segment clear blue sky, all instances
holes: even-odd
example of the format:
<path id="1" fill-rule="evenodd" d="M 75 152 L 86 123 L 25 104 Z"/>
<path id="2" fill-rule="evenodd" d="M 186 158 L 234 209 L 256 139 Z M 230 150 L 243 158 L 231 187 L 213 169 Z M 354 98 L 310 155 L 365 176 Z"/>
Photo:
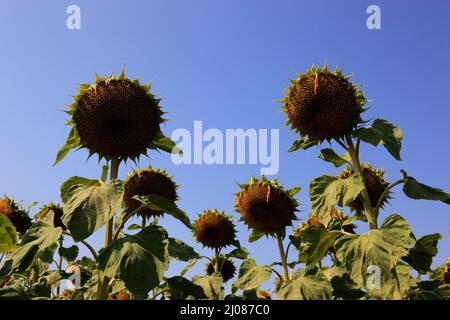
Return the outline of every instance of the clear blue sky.
<path id="1" fill-rule="evenodd" d="M 404 131 L 403 161 L 397 162 L 382 148 L 362 147 L 362 158 L 387 171 L 389 181 L 397 179 L 402 168 L 421 181 L 450 191 L 449 90 L 450 59 L 450 4 L 445 1 L 360 1 L 238 0 L 66 1 L 8 1 L 0 0 L 0 83 L 2 120 L 0 125 L 1 167 L 0 191 L 29 203 L 59 201 L 59 185 L 74 174 L 96 179 L 101 172 L 95 159 L 86 161 L 86 151 L 71 152 L 57 167 L 52 167 L 56 152 L 65 141 L 69 128 L 64 126 L 67 116 L 58 110 L 70 103 L 78 82 L 91 82 L 95 71 L 102 75 L 119 72 L 123 64 L 129 76 L 140 75 L 144 82 L 153 81 L 153 91 L 163 97 L 162 106 L 172 120 L 161 128 L 168 136 L 176 128 L 192 128 L 194 120 L 202 120 L 205 128 L 245 128 L 280 128 L 280 182 L 289 187 L 302 186 L 298 199 L 302 202 L 300 218 L 305 218 L 309 211 L 308 186 L 311 179 L 323 173 L 336 173 L 337 169 L 317 158 L 318 149 L 294 153 L 286 153 L 295 137 L 284 125 L 285 118 L 274 101 L 282 97 L 289 78 L 297 71 L 304 71 L 314 63 L 342 66 L 345 73 L 354 73 L 353 82 L 362 83 L 371 107 L 364 118 L 384 118 L 399 125 Z M 238 217 L 233 211 L 234 194 L 237 190 L 236 182 L 246 182 L 251 174 L 258 175 L 259 165 L 174 166 L 168 154 L 151 153 L 151 161 L 144 157 L 139 165 L 166 168 L 181 186 L 179 205 L 194 219 L 202 209 L 217 208 Z M 450 251 L 450 207 L 442 203 L 408 200 L 398 188 L 382 219 L 390 213 L 399 213 L 409 220 L 417 237 L 438 231 L 443 235 L 435 265 L 443 263 Z M 278 256 L 274 241 L 261 240 L 251 245 L 247 244 L 248 231 L 238 222 L 239 237 L 260 264 L 273 262 Z M 366 29 L 366 9 L 369 4 L 378 4 L 382 11 L 382 29 L 373 31 Z M 80 5 L 82 14 L 82 30 L 66 29 L 66 7 L 71 4 Z M 196 246 L 184 226 L 167 216 L 163 221 L 170 234 Z M 91 241 L 98 247 L 103 236 L 100 231 Z M 122 167 L 120 173 L 122 179 L 133 167 Z M 199 266 L 191 275 L 202 270 Z"/>

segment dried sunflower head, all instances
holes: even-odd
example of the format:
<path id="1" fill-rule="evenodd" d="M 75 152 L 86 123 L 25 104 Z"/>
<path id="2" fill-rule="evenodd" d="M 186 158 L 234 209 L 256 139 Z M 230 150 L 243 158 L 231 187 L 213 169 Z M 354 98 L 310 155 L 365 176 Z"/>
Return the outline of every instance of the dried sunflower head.
<path id="1" fill-rule="evenodd" d="M 206 247 L 215 248 L 221 248 L 233 244 L 236 235 L 235 226 L 229 217 L 215 209 L 210 210 L 206 210 L 196 219 L 193 230 L 195 239 Z"/>
<path id="2" fill-rule="evenodd" d="M 372 168 L 369 164 L 363 164 L 363 173 L 365 182 L 369 195 L 370 200 L 373 207 L 377 205 L 378 201 L 383 193 L 390 184 L 385 180 L 385 175 L 382 169 L 376 169 Z M 355 210 L 362 211 L 364 210 L 364 206 L 360 196 L 356 199 L 350 203 L 349 207 Z M 339 178 L 345 179 L 353 175 L 355 173 L 351 167 L 347 167 L 344 171 L 339 174 Z M 390 196 L 388 195 L 383 201 L 383 206 L 387 203 Z"/>
<path id="3" fill-rule="evenodd" d="M 67 113 L 72 118 L 67 122 L 72 128 L 66 143 L 58 153 L 55 164 L 61 160 L 71 149 L 87 148 L 90 155 L 97 154 L 99 158 L 124 160 L 131 159 L 135 161 L 141 155 L 147 153 L 147 149 L 154 149 L 158 148 L 167 151 L 175 151 L 173 142 L 161 133 L 160 124 L 165 121 L 162 117 L 163 113 L 159 105 L 160 100 L 150 92 L 150 85 L 142 85 L 137 79 L 133 80 L 127 78 L 122 71 L 117 77 L 113 75 L 107 78 L 97 76 L 93 84 L 80 84 L 77 95 L 73 97 L 75 101 L 68 105 L 69 109 Z"/>
<path id="4" fill-rule="evenodd" d="M 31 227 L 32 221 L 27 212 L 23 210 L 20 204 L 15 202 L 13 199 L 6 196 L 0 200 L 0 214 L 7 216 L 16 229 L 19 234 L 23 234 Z"/>
<path id="5" fill-rule="evenodd" d="M 60 227 L 64 230 L 66 230 L 66 226 L 63 224 L 62 219 L 63 213 L 63 209 L 60 205 L 51 203 L 49 203 L 41 208 L 39 213 L 36 216 L 37 219 L 42 220 L 47 220 L 49 216 L 50 212 L 53 212 L 53 220 L 52 222 L 54 227 Z"/>
<path id="6" fill-rule="evenodd" d="M 285 104 L 281 107 L 288 117 L 286 124 L 291 126 L 294 131 L 300 133 L 301 137 L 306 137 L 310 140 L 319 142 L 341 137 L 349 133 L 356 128 L 358 124 L 363 122 L 360 115 L 364 111 L 363 107 L 367 101 L 358 87 L 349 81 L 350 76 L 344 76 L 339 68 L 331 72 L 326 65 L 322 68 L 313 66 L 303 74 L 297 73 L 298 78 L 291 81 L 291 86 L 287 88 L 287 92 L 284 98 L 281 102 Z"/>
<path id="7" fill-rule="evenodd" d="M 133 172 L 124 182 L 124 194 L 123 201 L 126 208 L 131 211 L 137 210 L 141 206 L 141 202 L 133 198 L 135 195 L 144 196 L 154 194 L 163 197 L 172 201 L 178 200 L 177 191 L 178 186 L 173 182 L 172 177 L 167 174 L 165 170 L 157 170 L 150 168 L 146 169 L 141 169 Z M 164 213 L 163 212 L 146 208 L 136 212 L 144 217 L 158 216 Z"/>
<path id="8" fill-rule="evenodd" d="M 218 262 L 219 270 L 222 276 L 224 282 L 226 282 L 233 278 L 235 274 L 236 270 L 235 266 L 231 260 L 221 255 L 221 256 L 218 257 Z M 215 271 L 215 267 L 216 259 L 215 257 L 213 260 L 206 265 L 206 272 L 208 275 L 212 275 Z"/>
<path id="9" fill-rule="evenodd" d="M 287 226 L 292 224 L 292 220 L 296 219 L 295 213 L 299 204 L 293 196 L 301 189 L 295 188 L 287 190 L 278 184 L 277 180 L 268 180 L 264 177 L 257 179 L 252 176 L 248 184 L 239 185 L 241 189 L 236 195 L 237 197 L 235 205 L 235 210 L 241 214 L 241 218 L 248 227 L 267 234 L 274 234 L 283 230 Z"/>

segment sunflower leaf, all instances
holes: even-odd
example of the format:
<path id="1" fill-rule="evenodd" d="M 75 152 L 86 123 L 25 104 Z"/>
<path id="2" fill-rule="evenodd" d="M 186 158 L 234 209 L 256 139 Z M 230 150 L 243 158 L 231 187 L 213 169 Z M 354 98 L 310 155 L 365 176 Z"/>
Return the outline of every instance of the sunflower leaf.
<path id="1" fill-rule="evenodd" d="M 124 282 L 127 288 L 139 299 L 144 299 L 147 295 L 149 291 L 159 285 L 169 265 L 168 239 L 167 233 L 162 227 L 156 226 L 148 226 L 140 232 L 135 235 L 128 235 L 115 241 L 109 246 L 101 251 L 97 260 L 100 270 L 103 270 L 106 276 L 111 279 L 117 277 Z"/>
<path id="2" fill-rule="evenodd" d="M 347 153 L 344 154 L 340 156 L 339 155 L 335 153 L 335 151 L 329 148 L 325 148 L 325 149 L 320 150 L 320 153 L 319 158 L 325 161 L 332 163 L 335 167 L 339 167 L 345 164 L 348 164 L 350 160 L 349 154 Z"/>
<path id="3" fill-rule="evenodd" d="M 1 214 L 0 215 L 0 253 L 3 253 L 13 251 L 17 242 L 17 237 L 16 230 L 11 221 L 5 215 Z"/>
<path id="4" fill-rule="evenodd" d="M 375 119 L 371 126 L 358 129 L 355 132 L 355 136 L 360 139 L 374 146 L 379 146 L 381 143 L 396 160 L 401 160 L 400 153 L 402 141 L 402 130 L 395 125 L 385 120 L 381 119 Z"/>
<path id="5" fill-rule="evenodd" d="M 419 182 L 413 177 L 407 176 L 406 181 L 403 186 L 403 192 L 410 198 L 417 200 L 419 199 L 440 201 L 450 205 L 450 193 L 445 192 L 441 189 L 428 186 Z"/>
<path id="6" fill-rule="evenodd" d="M 75 149 L 79 147 L 81 145 L 81 141 L 79 136 L 75 130 L 76 129 L 72 128 L 66 141 L 65 145 L 58 151 L 57 156 L 53 165 L 54 166 L 62 160 L 67 154 L 71 149 Z"/>
<path id="7" fill-rule="evenodd" d="M 63 208 L 64 213 L 62 219 L 64 225 L 69 229 L 74 240 L 78 241 L 86 239 L 113 217 L 117 212 L 121 206 L 124 189 L 122 181 L 118 180 L 113 180 L 107 183 L 96 180 L 90 180 L 77 177 L 72 177 L 62 186 L 66 185 L 63 192 L 66 202 Z"/>
<path id="8" fill-rule="evenodd" d="M 171 215 L 177 219 L 190 229 L 192 229 L 192 225 L 187 214 L 183 211 L 179 209 L 177 205 L 171 200 L 161 196 L 157 194 L 146 195 L 142 196 L 136 195 L 132 198 L 141 202 L 144 208 L 148 208 L 154 210 L 160 211 Z"/>

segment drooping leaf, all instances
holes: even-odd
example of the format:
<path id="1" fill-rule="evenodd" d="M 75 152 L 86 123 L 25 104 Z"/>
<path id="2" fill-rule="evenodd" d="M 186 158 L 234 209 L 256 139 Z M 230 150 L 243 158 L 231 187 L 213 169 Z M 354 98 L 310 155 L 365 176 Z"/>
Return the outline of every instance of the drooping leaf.
<path id="1" fill-rule="evenodd" d="M 359 288 L 357 284 L 353 281 L 347 273 L 345 273 L 341 276 L 336 276 L 331 279 L 331 283 L 333 288 L 333 296 L 337 298 L 341 298 L 345 300 L 355 300 L 363 297 L 367 294 Z"/>
<path id="2" fill-rule="evenodd" d="M 329 148 L 327 148 L 320 150 L 320 153 L 319 158 L 323 159 L 325 161 L 332 163 L 335 167 L 339 167 L 350 162 L 350 157 L 348 153 L 346 153 L 340 156 L 339 155 L 335 153 L 335 151 Z"/>
<path id="3" fill-rule="evenodd" d="M 340 231 L 329 231 L 323 227 L 308 226 L 304 229 L 302 229 L 301 233 L 299 251 L 299 261 L 306 264 L 308 266 L 313 266 L 319 262 L 333 245 L 334 241 L 342 234 Z"/>
<path id="4" fill-rule="evenodd" d="M 175 203 L 169 199 L 156 194 L 150 194 L 152 195 L 138 196 L 138 195 L 132 197 L 139 201 L 147 208 L 154 210 L 158 210 L 171 215 L 177 219 L 190 229 L 192 229 L 192 226 L 190 222 L 189 218 L 185 212 L 179 209 Z"/>
<path id="5" fill-rule="evenodd" d="M 167 291 L 166 295 L 169 299 L 174 300 L 184 300 L 189 297 L 189 298 L 202 299 L 206 299 L 207 297 L 204 292 L 203 287 L 194 283 L 183 277 L 179 276 L 175 276 L 167 279 Z"/>
<path id="6" fill-rule="evenodd" d="M 305 137 L 301 137 L 293 143 L 291 147 L 288 151 L 289 152 L 293 152 L 299 150 L 305 150 L 310 148 L 316 145 L 320 144 L 320 140 L 314 139 L 310 139 Z"/>
<path id="7" fill-rule="evenodd" d="M 76 260 L 77 256 L 78 256 L 79 250 L 78 246 L 74 245 L 68 248 L 62 247 L 59 248 L 58 252 L 60 256 L 64 258 L 68 261 L 72 261 Z"/>
<path id="8" fill-rule="evenodd" d="M 155 147 L 166 152 L 176 154 L 180 154 L 183 152 L 176 145 L 174 141 L 173 141 L 169 138 L 161 134 L 152 143 Z"/>
<path id="9" fill-rule="evenodd" d="M 169 252 L 169 256 L 174 259 L 182 261 L 187 261 L 200 258 L 200 255 L 191 247 L 179 239 L 169 238 L 169 243 L 168 248 Z"/>
<path id="10" fill-rule="evenodd" d="M 74 240 L 78 241 L 86 239 L 113 217 L 121 206 L 124 190 L 123 183 L 119 180 L 113 180 L 107 183 L 96 180 L 83 180 L 71 178 L 72 182 L 67 184 L 62 192 L 65 194 L 67 200 L 63 208 L 64 214 L 62 220 L 65 226 L 69 229 Z M 79 182 L 71 183 L 75 181 Z"/>
<path id="11" fill-rule="evenodd" d="M 412 300 L 450 300 L 450 284 L 439 285 L 439 282 L 433 281 L 422 281 L 417 284 L 417 288 L 411 293 Z"/>
<path id="12" fill-rule="evenodd" d="M 441 201 L 447 204 L 450 204 L 450 194 L 438 188 L 434 188 L 418 182 L 415 178 L 408 176 L 403 186 L 403 192 L 410 198 L 418 200 L 419 199 L 428 200 Z"/>
<path id="13" fill-rule="evenodd" d="M 232 284 L 234 287 L 245 291 L 255 289 L 260 287 L 263 283 L 269 279 L 272 274 L 273 270 L 270 266 L 264 265 L 258 266 L 253 258 L 244 261 L 241 266 L 238 280 Z"/>
<path id="14" fill-rule="evenodd" d="M 55 228 L 46 222 L 44 221 L 37 221 L 27 232 L 23 238 L 21 243 L 13 252 L 8 255 L 7 259 L 13 261 L 12 265 L 12 269 L 18 272 L 22 272 L 26 270 L 37 261 L 37 259 L 42 258 L 47 261 L 51 260 L 53 253 L 57 246 L 62 233 L 62 228 Z"/>
<path id="15" fill-rule="evenodd" d="M 361 128 L 356 130 L 355 135 L 362 140 L 375 146 L 382 144 L 388 151 L 396 160 L 401 160 L 400 153 L 402 141 L 402 130 L 395 125 L 385 120 L 381 119 L 375 119 L 370 127 Z"/>
<path id="16" fill-rule="evenodd" d="M 194 277 L 192 282 L 197 285 L 202 287 L 205 295 L 208 299 L 215 300 L 222 300 L 224 297 L 224 292 L 222 286 L 223 282 L 223 278 L 219 272 L 216 272 L 208 276 L 200 277 Z"/>
<path id="17" fill-rule="evenodd" d="M 251 243 L 252 243 L 258 240 L 265 235 L 263 232 L 258 231 L 254 229 L 252 229 L 252 231 L 250 235 L 249 234 L 248 242 Z"/>
<path id="18" fill-rule="evenodd" d="M 310 200 L 312 209 L 317 215 L 320 221 L 326 224 L 328 223 L 332 216 L 333 209 L 335 205 L 342 207 L 347 205 L 358 197 L 364 187 L 364 184 L 359 174 L 355 173 L 346 179 L 340 179 L 331 175 L 322 175 L 312 180 L 310 184 Z"/>
<path id="19" fill-rule="evenodd" d="M 241 248 L 237 248 L 231 251 L 231 252 L 225 255 L 230 258 L 243 259 L 241 260 L 247 259 L 249 253 L 248 250 L 242 247 Z"/>
<path id="20" fill-rule="evenodd" d="M 14 250 L 17 242 L 17 237 L 16 230 L 12 223 L 5 215 L 1 214 L 0 215 L 0 253 L 2 253 L 9 252 Z"/>
<path id="21" fill-rule="evenodd" d="M 427 274 L 430 269 L 434 257 L 438 252 L 437 246 L 438 240 L 442 239 L 441 234 L 435 233 L 428 235 L 424 236 L 417 240 L 414 247 L 409 250 L 409 254 L 405 257 L 404 256 L 404 261 L 408 263 L 412 267 L 420 273 L 423 274 Z"/>
<path id="22" fill-rule="evenodd" d="M 93 180 L 77 176 L 73 176 L 67 180 L 62 184 L 60 188 L 61 194 L 61 199 L 64 204 L 66 204 L 71 196 L 72 196 L 74 190 L 76 190 L 76 187 L 81 186 L 95 185 L 99 182 L 97 180 Z"/>
<path id="23" fill-rule="evenodd" d="M 158 286 L 163 277 L 164 272 L 167 270 L 169 264 L 168 241 L 167 233 L 162 227 L 156 226 L 149 226 L 144 229 L 135 235 L 128 235 L 115 241 L 108 247 L 100 252 L 97 261 L 100 269 L 104 271 L 105 276 L 109 278 L 117 277 L 123 281 L 128 289 L 139 299 L 145 298 L 150 290 Z"/>
<path id="24" fill-rule="evenodd" d="M 286 281 L 281 284 L 277 291 L 277 297 L 282 300 L 329 300 L 332 296 L 333 289 L 329 281 L 321 271 L 317 270 L 317 271 L 301 273 L 297 274 L 292 280 Z"/>
<path id="25" fill-rule="evenodd" d="M 73 128 L 70 132 L 65 144 L 62 148 L 58 151 L 56 159 L 53 165 L 54 166 L 62 160 L 67 154 L 71 149 L 74 149 L 79 147 L 81 143 L 79 136 L 75 131 Z"/>
<path id="26" fill-rule="evenodd" d="M 346 235 L 338 239 L 335 243 L 334 248 L 338 259 L 348 270 L 353 281 L 361 288 L 365 288 L 372 296 L 383 297 L 394 297 L 399 298 L 400 294 L 400 285 L 395 269 L 400 259 L 408 253 L 407 246 L 413 244 L 413 240 L 411 237 L 411 229 L 404 219 L 398 215 L 392 215 L 387 217 L 380 229 L 370 231 L 360 235 Z"/>

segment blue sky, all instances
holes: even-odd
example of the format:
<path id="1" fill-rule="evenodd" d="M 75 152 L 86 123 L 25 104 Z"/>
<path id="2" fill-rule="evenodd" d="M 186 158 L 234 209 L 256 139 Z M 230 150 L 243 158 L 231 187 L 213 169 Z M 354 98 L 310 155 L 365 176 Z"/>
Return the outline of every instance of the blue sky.
<path id="1" fill-rule="evenodd" d="M 449 100 L 450 94 L 448 76 L 450 72 L 449 3 L 442 1 L 372 1 L 227 0 L 77 1 L 1 1 L 0 3 L 1 123 L 0 127 L 1 167 L 0 191 L 29 203 L 59 201 L 59 185 L 72 175 L 98 178 L 101 168 L 94 158 L 86 162 L 86 151 L 71 152 L 57 167 L 51 167 L 57 151 L 65 141 L 69 128 L 63 125 L 68 117 L 60 111 L 76 92 L 77 82 L 92 82 L 95 72 L 101 75 L 120 72 L 123 64 L 129 77 L 139 75 L 143 82 L 153 82 L 152 91 L 163 97 L 162 106 L 172 120 L 163 126 L 162 131 L 168 135 L 176 128 L 192 129 L 194 120 L 202 120 L 204 128 L 280 129 L 280 182 L 287 187 L 302 186 L 298 199 L 302 204 L 299 218 L 304 219 L 309 211 L 308 186 L 311 179 L 323 173 L 337 174 L 337 169 L 317 158 L 318 149 L 292 153 L 286 153 L 295 137 L 284 125 L 285 118 L 274 101 L 283 97 L 288 78 L 326 60 L 331 68 L 339 64 L 346 74 L 354 73 L 353 82 L 362 84 L 371 109 L 364 114 L 365 119 L 384 118 L 403 128 L 404 138 L 401 162 L 396 161 L 382 148 L 362 147 L 362 159 L 386 170 L 388 181 L 397 180 L 401 168 L 424 183 L 450 190 Z M 234 193 L 238 190 L 236 182 L 247 182 L 250 175 L 259 175 L 259 165 L 173 165 L 168 154 L 152 152 L 149 159 L 141 158 L 140 167 L 152 166 L 167 169 L 181 186 L 179 206 L 193 218 L 204 209 L 216 208 L 238 217 L 233 211 Z M 397 188 L 394 197 L 381 219 L 392 213 L 399 213 L 408 220 L 417 236 L 438 232 L 443 235 L 435 265 L 443 263 L 450 250 L 450 207 L 442 203 L 408 200 Z M 247 244 L 248 231 L 238 222 L 239 238 L 260 264 L 273 262 L 278 256 L 275 242 L 263 239 L 253 244 Z M 194 243 L 185 227 L 167 216 L 162 222 L 171 234 L 209 254 Z M 82 15 L 81 30 L 67 30 L 66 25 L 66 8 L 71 4 L 80 5 Z M 382 30 L 368 30 L 366 9 L 369 4 L 379 4 L 382 14 Z M 98 248 L 104 235 L 100 232 L 89 240 Z M 119 174 L 123 179 L 135 166 L 122 167 Z M 199 265 L 191 274 L 202 272 Z"/>

